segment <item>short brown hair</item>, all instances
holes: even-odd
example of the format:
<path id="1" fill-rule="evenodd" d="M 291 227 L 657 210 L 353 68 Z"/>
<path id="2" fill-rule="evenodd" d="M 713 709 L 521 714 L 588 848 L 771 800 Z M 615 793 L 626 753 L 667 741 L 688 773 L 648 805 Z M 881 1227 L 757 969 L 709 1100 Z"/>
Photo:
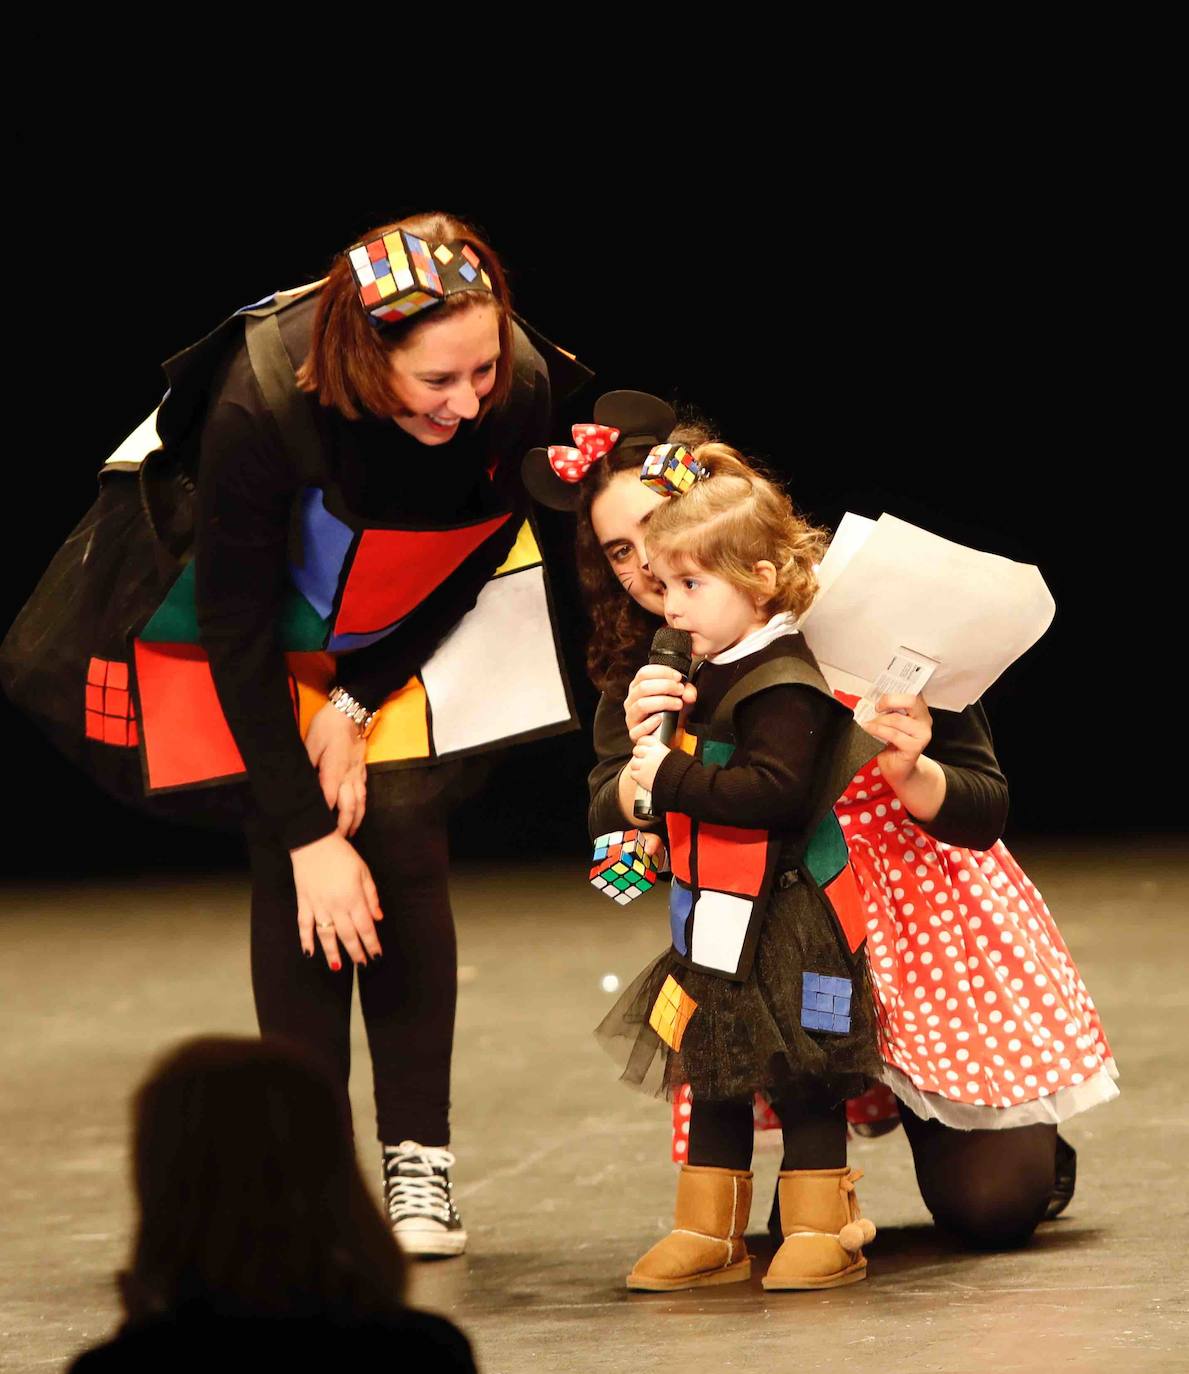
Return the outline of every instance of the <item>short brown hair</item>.
<path id="1" fill-rule="evenodd" d="M 763 602 L 770 615 L 785 610 L 798 616 L 808 609 L 818 588 L 814 568 L 824 554 L 828 536 L 797 514 L 789 497 L 775 481 L 764 475 L 738 451 L 722 443 L 706 443 L 693 450 L 693 456 L 710 474 L 684 494 L 667 500 L 649 518 L 645 537 L 650 561 L 659 555 L 678 560 L 683 558 L 758 598 L 764 589 L 753 569 L 758 562 L 770 561 L 776 568 L 776 592 Z"/>
<path id="2" fill-rule="evenodd" d="M 378 328 L 372 324 L 359 300 L 358 291 L 345 253 L 338 254 L 322 287 L 312 327 L 310 350 L 297 373 L 300 389 L 317 395 L 321 405 L 334 408 L 349 419 L 357 419 L 363 410 L 384 418 L 400 412 L 403 405 L 392 384 L 389 354 L 406 344 L 418 329 L 447 315 L 484 305 L 494 305 L 499 312 L 500 357 L 497 364 L 495 386 L 481 401 L 479 418 L 506 402 L 512 387 L 514 338 L 510 296 L 503 264 L 473 226 L 445 212 L 435 212 L 410 216 L 366 231 L 359 241 L 368 241 L 402 229 L 434 245 L 456 240 L 466 241 L 478 254 L 491 280 L 492 291 L 465 290 L 452 293 L 441 303 L 399 323 Z"/>

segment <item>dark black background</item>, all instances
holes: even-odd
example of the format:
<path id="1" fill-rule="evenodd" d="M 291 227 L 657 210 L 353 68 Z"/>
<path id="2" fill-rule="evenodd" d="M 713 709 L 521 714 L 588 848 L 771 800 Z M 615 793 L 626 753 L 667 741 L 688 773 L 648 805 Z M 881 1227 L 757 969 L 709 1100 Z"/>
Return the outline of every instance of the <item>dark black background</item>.
<path id="1" fill-rule="evenodd" d="M 63 131 L 30 117 L 18 127 L 10 188 L 22 210 L 10 263 L 9 445 L 5 460 L 8 519 L 0 625 L 8 625 L 57 546 L 93 498 L 96 468 L 160 398 L 159 363 L 248 300 L 323 274 L 330 258 L 371 225 L 411 210 L 442 207 L 475 220 L 506 258 L 519 311 L 597 370 L 598 390 L 628 385 L 699 405 L 729 440 L 784 472 L 799 505 L 820 523 L 884 510 L 967 544 L 1039 565 L 1059 605 L 1053 628 L 989 693 L 986 703 L 1012 790 L 1011 834 L 1173 830 L 1173 771 L 1145 728 L 1159 723 L 1151 673 L 1159 654 L 1133 621 L 1146 587 L 1162 593 L 1148 521 L 1162 501 L 1148 399 L 1166 380 L 1140 319 L 1145 271 L 1129 209 L 1138 193 L 1125 158 L 1102 129 L 1050 125 L 870 128 L 837 142 L 818 131 L 799 146 L 756 124 L 746 145 L 680 138 L 680 125 L 640 131 L 635 143 L 575 142 L 561 158 L 536 143 L 505 143 L 499 167 L 464 142 L 415 173 L 361 176 L 333 140 L 293 149 L 283 168 L 205 126 L 165 137 L 140 117 L 95 109 Z M 102 799 L 0 704 L 13 812 L 11 872 L 220 864 L 237 860 L 237 842 L 148 823 Z M 457 818 L 456 852 L 583 850 L 587 734 L 524 747 L 500 765 L 489 795 Z M 580 674 L 583 625 L 568 572 L 567 526 L 551 518 L 547 530 L 585 722 L 594 702 Z"/>

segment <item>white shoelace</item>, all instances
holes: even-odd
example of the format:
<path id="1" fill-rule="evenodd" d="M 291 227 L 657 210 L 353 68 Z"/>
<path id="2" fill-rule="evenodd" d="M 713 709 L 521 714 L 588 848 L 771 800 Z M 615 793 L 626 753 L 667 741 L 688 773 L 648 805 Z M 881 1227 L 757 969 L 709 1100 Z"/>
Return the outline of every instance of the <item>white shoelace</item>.
<path id="1" fill-rule="evenodd" d="M 444 1148 L 415 1146 L 409 1141 L 397 1147 L 386 1147 L 384 1151 L 385 1175 L 388 1194 L 388 1209 L 391 1220 L 410 1215 L 425 1216 L 447 1224 L 451 1221 L 452 1207 L 448 1182 L 443 1172 L 455 1164 L 455 1156 Z"/>

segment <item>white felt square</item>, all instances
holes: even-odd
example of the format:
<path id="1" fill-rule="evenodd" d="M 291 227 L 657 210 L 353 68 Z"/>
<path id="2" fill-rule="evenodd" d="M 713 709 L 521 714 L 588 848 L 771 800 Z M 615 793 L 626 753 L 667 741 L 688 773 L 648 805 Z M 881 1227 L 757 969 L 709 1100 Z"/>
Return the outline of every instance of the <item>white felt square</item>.
<path id="1" fill-rule="evenodd" d="M 555 649 L 542 567 L 538 565 L 496 578 L 483 588 L 475 605 L 426 664 L 422 675 L 430 706 L 434 746 L 440 756 L 569 721 L 572 715 Z"/>
<path id="2" fill-rule="evenodd" d="M 695 963 L 732 974 L 737 971 L 753 907 L 751 901 L 719 892 L 702 890 L 693 908 L 693 932 L 690 955 Z"/>

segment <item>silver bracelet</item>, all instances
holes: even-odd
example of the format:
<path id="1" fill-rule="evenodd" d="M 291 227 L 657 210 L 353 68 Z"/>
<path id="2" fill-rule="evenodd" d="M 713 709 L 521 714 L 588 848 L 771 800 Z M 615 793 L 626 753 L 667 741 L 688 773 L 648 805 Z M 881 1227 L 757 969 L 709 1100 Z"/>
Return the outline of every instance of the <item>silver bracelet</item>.
<path id="1" fill-rule="evenodd" d="M 379 711 L 369 711 L 367 707 L 361 704 L 341 687 L 337 686 L 331 690 L 328 700 L 330 704 L 350 719 L 356 726 L 360 738 L 365 739 L 370 733 L 378 716 Z"/>

